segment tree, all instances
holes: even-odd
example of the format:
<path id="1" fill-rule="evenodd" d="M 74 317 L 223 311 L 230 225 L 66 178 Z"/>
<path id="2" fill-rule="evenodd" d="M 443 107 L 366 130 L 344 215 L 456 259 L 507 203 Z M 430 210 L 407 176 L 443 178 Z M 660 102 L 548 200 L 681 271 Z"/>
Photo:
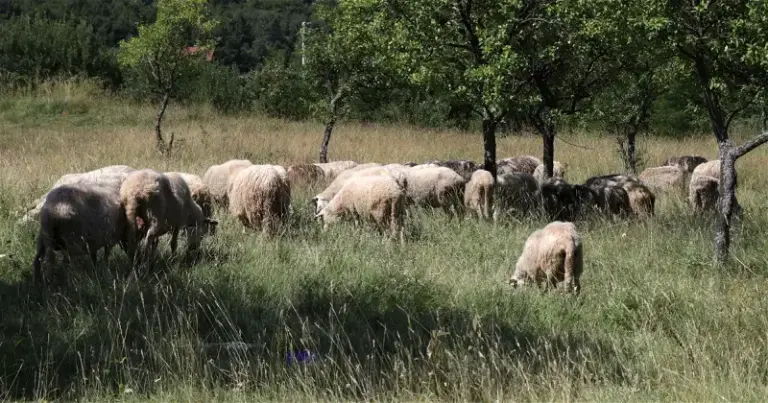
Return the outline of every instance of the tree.
<path id="1" fill-rule="evenodd" d="M 155 23 L 148 25 L 138 25 L 138 36 L 120 42 L 119 46 L 118 61 L 123 67 L 131 70 L 149 80 L 152 96 L 160 100 L 154 126 L 156 147 L 159 153 L 166 155 L 170 153 L 174 139 L 167 143 L 162 135 L 161 124 L 170 99 L 178 92 L 181 79 L 193 69 L 195 63 L 202 57 L 211 54 L 213 46 L 209 36 L 217 23 L 207 17 L 206 0 L 159 0 L 157 6 L 157 14 Z"/>
<path id="2" fill-rule="evenodd" d="M 737 173 L 735 167 L 735 161 L 767 141 L 768 133 L 762 133 L 738 147 L 734 146 L 728 130 L 733 122 L 745 109 L 761 99 L 768 80 L 768 33 L 765 29 L 768 24 L 768 7 L 763 0 L 736 0 L 708 1 L 678 0 L 670 2 L 666 0 L 645 3 L 648 10 L 653 10 L 652 19 L 664 21 L 658 28 L 665 34 L 664 41 L 658 44 L 670 48 L 696 83 L 697 91 L 690 100 L 701 106 L 707 112 L 718 148 L 721 165 L 719 189 L 718 216 L 715 228 L 715 264 L 721 266 L 727 262 L 731 240 L 730 232 L 736 200 Z"/>
<path id="3" fill-rule="evenodd" d="M 370 36 L 372 32 L 358 27 L 372 22 L 371 18 L 375 16 L 368 13 L 368 7 L 351 2 L 342 2 L 333 7 L 326 4 L 317 4 L 316 15 L 320 19 L 310 26 L 304 28 L 303 35 L 305 41 L 303 74 L 305 78 L 323 98 L 323 105 L 320 112 L 325 124 L 324 131 L 319 153 L 319 162 L 324 163 L 328 160 L 328 147 L 335 124 L 346 113 L 348 100 L 353 97 L 365 97 L 366 93 L 376 92 L 378 96 L 382 96 L 389 86 L 391 76 L 389 68 L 392 64 L 388 59 L 388 55 L 377 47 L 379 42 Z"/>

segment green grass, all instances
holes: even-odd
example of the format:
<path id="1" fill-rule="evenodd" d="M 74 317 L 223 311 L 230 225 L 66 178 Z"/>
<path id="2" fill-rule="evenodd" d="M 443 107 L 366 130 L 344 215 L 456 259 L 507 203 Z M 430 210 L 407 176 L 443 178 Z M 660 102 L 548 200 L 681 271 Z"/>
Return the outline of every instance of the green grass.
<path id="1" fill-rule="evenodd" d="M 675 195 L 660 194 L 657 215 L 649 220 L 630 222 L 595 221 L 577 224 L 584 237 L 585 266 L 580 297 L 511 290 L 505 284 L 528 234 L 547 223 L 536 219 L 496 226 L 471 220 L 453 222 L 439 213 L 417 212 L 408 224 L 408 242 L 402 247 L 367 229 L 344 224 L 322 233 L 313 219 L 307 202 L 318 189 L 295 188 L 291 224 L 279 238 L 243 233 L 241 226 L 220 210 L 220 232 L 203 242 L 204 257 L 192 267 L 171 256 L 163 243 L 160 273 L 134 281 L 124 279 L 128 259 L 117 250 L 108 264 L 57 268 L 66 272 L 63 282 L 43 291 L 32 286 L 30 271 L 36 226 L 17 226 L 18 210 L 40 195 L 62 174 L 117 163 L 202 173 L 208 165 L 240 156 L 277 163 L 312 160 L 321 131 L 319 124 L 283 122 L 260 117 L 227 118 L 203 108 L 172 108 L 167 128 L 185 141 L 172 161 L 161 160 L 151 149 L 152 105 L 138 106 L 92 94 L 55 87 L 48 96 L 28 94 L 0 101 L 0 256 L 0 305 L 0 399 L 80 399 L 84 401 L 294 401 L 347 400 L 578 401 L 719 400 L 764 401 L 768 395 L 768 267 L 765 199 L 767 150 L 760 149 L 740 162 L 739 197 L 747 216 L 736 228 L 733 265 L 726 273 L 712 269 L 712 221 L 687 213 L 685 202 Z M 351 124 L 340 127 L 330 146 L 335 159 L 390 162 L 462 156 L 480 159 L 479 134 L 425 131 L 407 127 L 361 127 Z M 574 181 L 620 169 L 611 140 L 587 134 L 567 134 L 569 141 L 602 151 L 586 151 L 561 144 L 556 158 L 569 163 L 569 178 Z M 643 140 L 651 162 L 684 151 L 714 157 L 716 148 L 709 137 Z M 500 139 L 500 156 L 538 153 L 538 138 L 527 136 Z M 312 364 L 287 366 L 285 352 L 308 348 L 321 357 Z M 245 353 L 199 349 L 200 343 L 247 342 L 252 347 Z M 78 112 L 61 115 L 75 98 Z"/>

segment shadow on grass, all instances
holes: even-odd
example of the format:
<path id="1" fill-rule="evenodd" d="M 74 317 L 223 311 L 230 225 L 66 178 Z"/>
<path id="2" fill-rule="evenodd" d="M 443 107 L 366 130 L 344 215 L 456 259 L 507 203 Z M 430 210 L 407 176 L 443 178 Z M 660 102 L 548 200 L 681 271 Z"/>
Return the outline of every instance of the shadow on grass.
<path id="1" fill-rule="evenodd" d="M 474 371 L 473 363 L 439 351 L 481 351 L 486 357 L 497 356 L 507 366 L 492 374 L 502 384 L 515 365 L 522 363 L 531 371 L 544 371 L 549 360 L 572 362 L 591 351 L 610 355 L 612 347 L 578 335 L 555 335 L 543 333 L 534 310 L 518 309 L 514 318 L 490 309 L 484 315 L 451 305 L 450 291 L 416 276 L 381 273 L 364 280 L 337 280 L 320 273 L 304 275 L 287 292 L 271 290 L 268 284 L 248 284 L 236 274 L 225 272 L 202 278 L 178 266 L 138 280 L 73 271 L 64 285 L 47 290 L 43 298 L 27 276 L 17 284 L 0 283 L 2 311 L 0 330 L 0 399 L 58 398 L 75 399 L 94 389 L 103 393 L 119 393 L 128 386 L 140 393 L 153 393 L 159 379 L 172 380 L 194 379 L 214 386 L 231 384 L 244 374 L 258 385 L 298 378 L 297 373 L 284 363 L 287 352 L 309 350 L 322 357 L 311 374 L 315 387 L 330 391 L 350 377 L 376 379 L 377 388 L 386 388 L 398 383 L 397 362 L 406 362 L 415 377 L 448 382 L 460 371 Z M 624 376 L 617 358 L 601 357 L 600 374 L 606 373 L 606 364 L 613 369 L 614 382 L 622 383 Z M 341 392 L 345 397 L 359 399 L 371 392 L 361 386 Z M 240 342 L 247 350 L 235 352 L 205 347 Z M 128 262 L 117 258 L 108 269 L 118 270 Z M 479 386 L 471 391 L 478 400 L 485 392 Z"/>

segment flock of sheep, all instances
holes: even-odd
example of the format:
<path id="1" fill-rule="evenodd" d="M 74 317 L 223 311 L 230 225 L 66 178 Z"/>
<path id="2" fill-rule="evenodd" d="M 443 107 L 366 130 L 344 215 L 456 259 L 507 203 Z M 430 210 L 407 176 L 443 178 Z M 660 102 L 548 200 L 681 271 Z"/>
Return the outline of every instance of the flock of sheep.
<path id="1" fill-rule="evenodd" d="M 654 214 L 656 193 L 688 187 L 688 197 L 693 209 L 699 212 L 714 209 L 718 196 L 719 160 L 709 161 L 697 156 L 670 157 L 663 166 L 647 169 L 637 176 L 617 174 L 592 177 L 580 185 L 565 182 L 566 164 L 555 161 L 552 178 L 547 178 L 541 161 L 531 155 L 498 160 L 496 177 L 472 161 L 434 161 L 423 164 L 359 164 L 353 161 L 292 165 L 287 168 L 277 165 L 255 165 L 247 160 L 232 160 L 209 168 L 202 178 L 192 174 L 132 168 L 128 166 L 111 166 L 83 173 L 63 175 L 25 214 L 23 221 L 40 220 L 33 270 L 36 282 L 43 279 L 43 264 L 55 260 L 55 251 L 64 251 L 69 255 L 88 254 L 95 264 L 99 248 L 103 249 L 106 260 L 113 246 L 118 245 L 132 258 L 134 269 L 147 263 L 154 254 L 160 236 L 171 233 L 171 252 L 176 252 L 179 233 L 183 231 L 187 239 L 188 252 L 195 252 L 204 236 L 215 234 L 218 223 L 213 217 L 216 206 L 225 207 L 244 227 L 273 234 L 284 224 L 291 210 L 291 187 L 312 183 L 329 183 L 323 191 L 312 198 L 315 218 L 326 228 L 342 219 L 370 222 L 381 231 L 404 243 L 403 230 L 412 206 L 438 209 L 453 217 L 462 218 L 467 213 L 496 221 L 510 215 L 544 214 L 552 222 L 529 236 L 509 283 L 515 286 L 532 282 L 550 287 L 564 281 L 567 291 L 579 292 L 584 250 L 574 223 L 589 215 L 600 214 L 614 218 L 642 217 Z"/>

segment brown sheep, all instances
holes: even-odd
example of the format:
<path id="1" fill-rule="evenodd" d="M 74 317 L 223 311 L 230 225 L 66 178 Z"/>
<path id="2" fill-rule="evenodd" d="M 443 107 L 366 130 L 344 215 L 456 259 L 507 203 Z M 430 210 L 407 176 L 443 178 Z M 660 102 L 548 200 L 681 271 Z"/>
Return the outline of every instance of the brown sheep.
<path id="1" fill-rule="evenodd" d="M 316 183 L 325 179 L 325 172 L 318 166 L 314 164 L 296 164 L 288 167 L 287 172 L 287 177 L 291 185 L 308 184 L 310 185 Z"/>
<path id="2" fill-rule="evenodd" d="M 231 160 L 221 164 L 212 166 L 204 173 L 203 180 L 208 186 L 214 202 L 222 206 L 228 206 L 228 200 L 227 196 L 231 180 L 237 173 L 246 168 L 253 165 L 250 160 Z"/>
<path id="3" fill-rule="evenodd" d="M 512 286 L 516 287 L 530 283 L 541 285 L 542 281 L 547 291 L 550 286 L 556 289 L 559 282 L 564 282 L 566 292 L 580 293 L 581 288 L 580 279 L 583 269 L 583 248 L 580 236 L 572 222 L 555 221 L 532 233 L 526 241 L 522 253 L 518 259 L 514 272 L 509 281 Z"/>
<path id="4" fill-rule="evenodd" d="M 536 167 L 542 164 L 541 160 L 533 156 L 526 155 L 524 156 L 520 156 L 507 158 L 497 161 L 497 176 L 503 174 L 517 172 L 525 173 L 533 175 L 536 169 Z"/>

